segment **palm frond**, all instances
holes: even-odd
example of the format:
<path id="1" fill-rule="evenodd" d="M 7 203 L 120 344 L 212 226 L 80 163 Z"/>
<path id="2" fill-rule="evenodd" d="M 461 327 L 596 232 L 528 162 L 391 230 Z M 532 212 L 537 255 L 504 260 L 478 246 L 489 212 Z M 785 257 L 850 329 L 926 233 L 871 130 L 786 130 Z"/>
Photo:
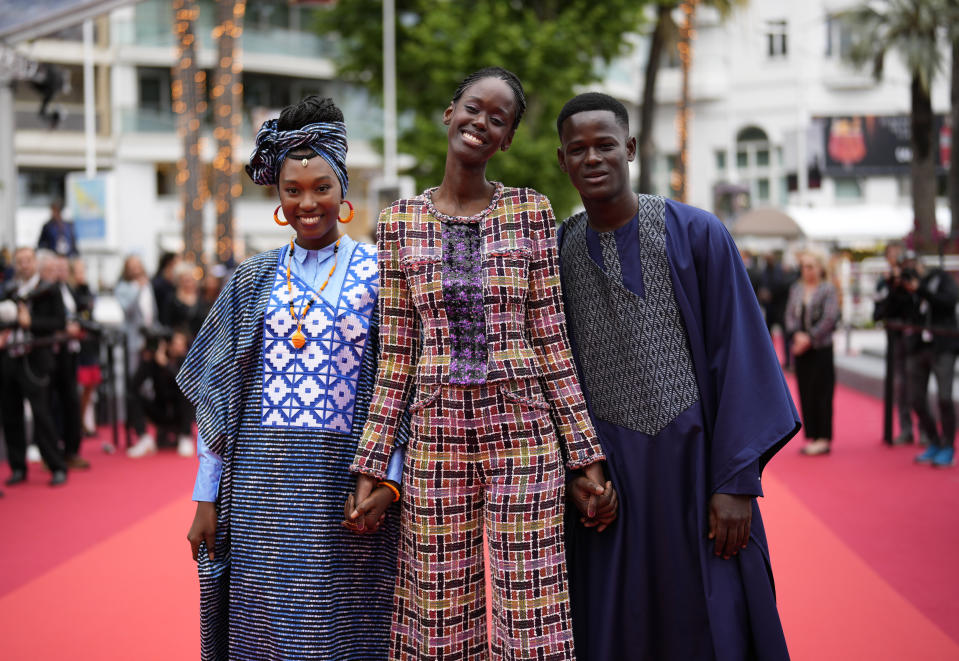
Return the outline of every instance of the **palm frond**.
<path id="1" fill-rule="evenodd" d="M 910 74 L 918 77 L 924 88 L 928 90 L 935 76 L 943 66 L 942 52 L 940 48 L 940 26 L 944 17 L 954 16 L 959 18 L 959 0 L 870 0 L 837 16 L 851 28 L 852 44 L 847 58 L 853 65 L 861 68 L 871 63 L 874 77 L 880 79 L 884 69 L 884 60 L 889 52 L 896 52 L 903 60 Z M 959 27 L 955 30 L 959 37 Z"/>

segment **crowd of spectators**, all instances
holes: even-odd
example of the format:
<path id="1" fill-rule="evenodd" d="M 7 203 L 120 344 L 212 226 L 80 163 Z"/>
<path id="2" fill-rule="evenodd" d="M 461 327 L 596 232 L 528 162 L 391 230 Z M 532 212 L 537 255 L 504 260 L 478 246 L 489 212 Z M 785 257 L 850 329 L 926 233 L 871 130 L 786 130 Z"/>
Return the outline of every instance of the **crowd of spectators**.
<path id="1" fill-rule="evenodd" d="M 11 473 L 5 484 L 12 487 L 27 480 L 28 464 L 41 460 L 51 475 L 50 485 L 64 485 L 69 470 L 88 469 L 91 463 L 81 455 L 83 436 L 96 436 L 106 407 L 96 407 L 105 379 L 117 380 L 110 392 L 123 393 L 122 422 L 134 431 L 136 439 L 125 449 L 128 457 L 139 458 L 168 446 L 184 457 L 195 454 L 192 408 L 176 386 L 175 375 L 224 280 L 213 268 L 202 278 L 202 269 L 170 252 L 161 255 L 155 277 L 149 278 L 139 255 L 128 255 L 115 285 L 98 292 L 88 280 L 73 224 L 63 219 L 60 203 L 52 204 L 50 220 L 42 227 L 37 247 L 19 247 L 12 253 L 0 251 L 0 424 Z M 122 327 L 113 333 L 116 340 L 108 342 L 93 314 L 100 296 L 111 296 L 122 311 Z M 126 371 L 113 376 L 107 368 L 108 351 L 121 356 L 126 351 Z M 103 450 L 116 451 L 111 441 L 104 441 Z"/>
<path id="2" fill-rule="evenodd" d="M 891 441 L 896 445 L 910 444 L 918 440 L 926 449 L 915 457 L 916 463 L 942 467 L 954 466 L 954 450 L 956 419 L 953 391 L 956 356 L 959 349 L 956 308 L 959 298 L 959 289 L 954 278 L 942 268 L 921 257 L 897 244 L 890 244 L 886 250 L 887 269 L 878 284 L 874 317 L 885 324 L 887 336 L 887 351 L 892 352 L 892 369 L 888 377 L 894 379 L 894 392 L 899 415 L 899 434 Z M 929 401 L 929 376 L 935 376 L 938 419 L 932 412 Z M 918 436 L 914 432 L 913 416 L 918 427 Z"/>
<path id="3" fill-rule="evenodd" d="M 893 381 L 893 398 L 900 430 L 891 441 L 893 445 L 917 444 L 925 447 L 915 458 L 915 463 L 943 468 L 955 465 L 956 416 L 953 389 L 959 340 L 956 309 L 959 304 L 959 286 L 936 255 L 920 256 L 894 241 L 885 248 L 886 268 L 877 284 L 873 319 L 885 327 L 889 367 L 887 377 Z M 800 250 L 794 255 L 799 269 L 788 268 L 782 254 L 770 253 L 758 258 L 743 250 L 742 256 L 771 333 L 780 328 L 785 368 L 795 370 L 806 440 L 801 452 L 807 455 L 828 455 L 832 447 L 832 426 L 835 377 L 833 338 L 840 321 L 842 296 L 826 255 L 814 250 Z M 931 376 L 935 381 L 934 396 L 930 396 Z"/>

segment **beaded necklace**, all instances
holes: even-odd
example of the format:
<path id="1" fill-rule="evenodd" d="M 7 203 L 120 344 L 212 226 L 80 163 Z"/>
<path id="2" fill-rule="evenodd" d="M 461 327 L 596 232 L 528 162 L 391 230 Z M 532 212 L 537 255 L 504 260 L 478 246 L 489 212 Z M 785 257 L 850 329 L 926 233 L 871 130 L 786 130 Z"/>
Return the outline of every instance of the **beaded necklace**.
<path id="1" fill-rule="evenodd" d="M 294 253 L 294 241 L 291 237 L 289 257 L 287 264 L 287 285 L 290 298 L 290 313 L 297 325 L 296 330 L 291 337 L 290 342 L 295 349 L 301 349 L 306 343 L 306 338 L 301 329 L 301 325 L 315 299 L 312 294 L 298 316 L 294 310 L 290 268 Z M 320 287 L 319 292 L 323 291 L 329 282 L 335 270 L 337 263 L 338 250 L 340 239 L 338 239 L 333 249 L 334 263 L 330 270 L 326 279 Z"/>

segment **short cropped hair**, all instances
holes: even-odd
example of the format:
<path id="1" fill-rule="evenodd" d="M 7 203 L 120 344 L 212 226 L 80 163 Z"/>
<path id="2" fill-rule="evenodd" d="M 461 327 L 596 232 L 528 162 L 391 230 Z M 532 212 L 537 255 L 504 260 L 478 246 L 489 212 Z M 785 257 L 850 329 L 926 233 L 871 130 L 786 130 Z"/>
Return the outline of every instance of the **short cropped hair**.
<path id="1" fill-rule="evenodd" d="M 629 122 L 628 113 L 624 105 L 616 99 L 606 94 L 595 92 L 588 92 L 576 96 L 565 104 L 558 116 L 556 125 L 558 135 L 562 135 L 562 126 L 566 119 L 575 114 L 582 112 L 598 110 L 607 110 L 613 113 L 617 122 L 629 132 Z"/>

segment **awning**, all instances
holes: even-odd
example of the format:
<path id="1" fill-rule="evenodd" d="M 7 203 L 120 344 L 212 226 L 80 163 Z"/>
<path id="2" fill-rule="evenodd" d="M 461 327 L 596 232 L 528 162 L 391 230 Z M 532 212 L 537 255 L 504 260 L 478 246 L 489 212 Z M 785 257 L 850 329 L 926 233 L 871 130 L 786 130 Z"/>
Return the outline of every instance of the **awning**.
<path id="1" fill-rule="evenodd" d="M 735 237 L 774 237 L 790 240 L 804 237 L 804 232 L 798 223 L 786 213 L 775 208 L 767 207 L 752 210 L 745 212 L 734 221 L 729 229 Z"/>
<path id="2" fill-rule="evenodd" d="M 856 243 L 879 242 L 901 238 L 913 230 L 914 216 L 911 204 L 907 201 L 903 204 L 888 205 L 864 204 L 807 207 L 791 206 L 786 208 L 785 212 L 794 219 L 808 239 L 816 241 L 830 241 L 842 243 Z M 937 223 L 941 231 L 948 234 L 950 228 L 951 214 L 948 206 L 941 206 L 936 209 Z"/>

